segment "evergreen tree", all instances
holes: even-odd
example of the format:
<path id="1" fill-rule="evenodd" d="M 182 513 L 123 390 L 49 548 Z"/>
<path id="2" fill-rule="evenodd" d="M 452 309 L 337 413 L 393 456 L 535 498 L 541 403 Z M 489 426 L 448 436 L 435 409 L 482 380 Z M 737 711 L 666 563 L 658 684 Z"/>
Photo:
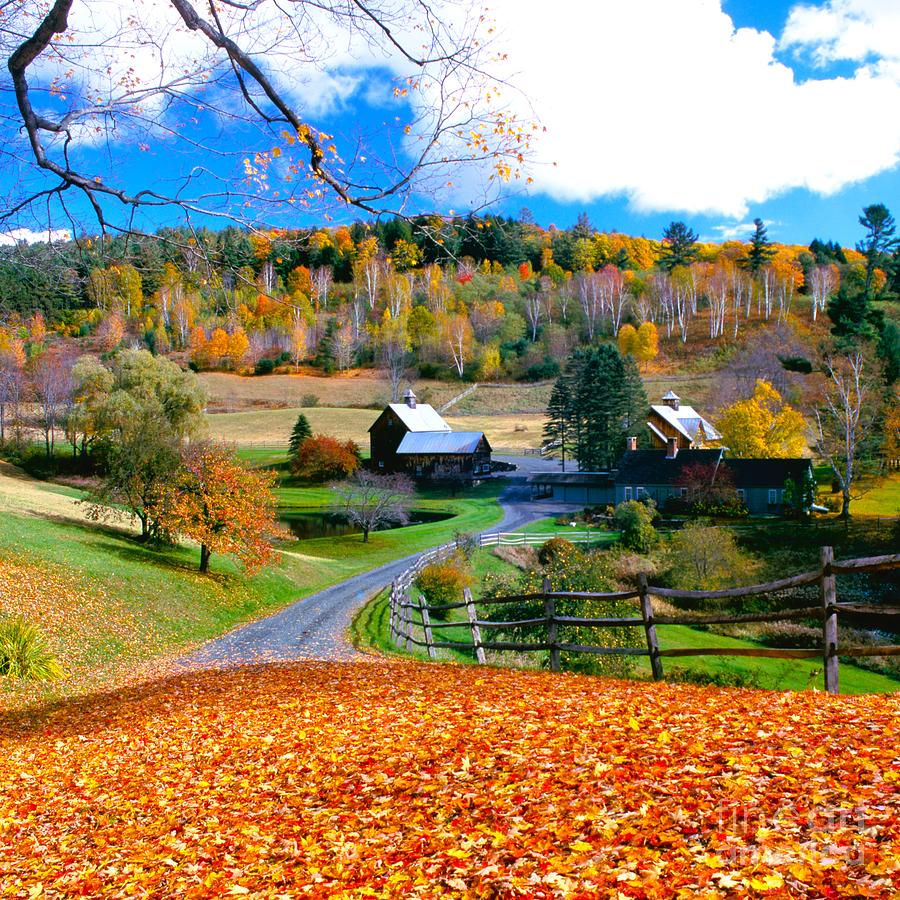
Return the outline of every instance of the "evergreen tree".
<path id="1" fill-rule="evenodd" d="M 625 379 L 625 367 L 617 346 L 610 344 L 604 344 L 586 351 L 580 370 L 575 397 L 578 422 L 576 450 L 580 469 L 589 471 L 610 470 L 624 450 L 625 438 L 626 396 L 623 390 Z"/>
<path id="2" fill-rule="evenodd" d="M 551 392 L 547 410 L 547 419 L 543 431 L 544 442 L 550 455 L 559 454 L 562 464 L 562 470 L 565 471 L 566 456 L 574 445 L 577 428 L 574 420 L 575 408 L 573 400 L 573 386 L 571 376 L 568 372 L 564 372 L 557 379 Z"/>
<path id="3" fill-rule="evenodd" d="M 308 421 L 305 415 L 302 412 L 298 417 L 291 433 L 289 441 L 289 456 L 295 457 L 304 441 L 312 436 L 312 431 Z"/>
<path id="4" fill-rule="evenodd" d="M 895 219 L 884 204 L 874 204 L 863 208 L 863 215 L 859 217 L 859 222 L 866 230 L 866 238 L 857 244 L 857 250 L 866 256 L 865 299 L 871 298 L 871 287 L 875 269 L 879 267 L 888 268 L 890 261 L 885 257 L 900 244 L 900 240 L 895 237 L 896 226 Z"/>
<path id="5" fill-rule="evenodd" d="M 646 431 L 646 425 L 649 403 L 640 375 L 637 363 L 633 357 L 629 355 L 623 359 L 624 375 L 622 386 L 624 413 L 623 418 L 623 429 L 626 436 L 633 436 L 642 437 Z"/>
<path id="6" fill-rule="evenodd" d="M 679 221 L 673 221 L 664 229 L 663 238 L 662 256 L 659 261 L 660 266 L 667 271 L 671 272 L 675 267 L 688 265 L 696 258 L 698 251 L 696 244 L 698 235 L 684 223 Z"/>
<path id="7" fill-rule="evenodd" d="M 767 236 L 767 229 L 762 219 L 756 217 L 753 223 L 756 229 L 750 238 L 750 249 L 747 255 L 741 262 L 754 275 L 775 255 L 775 251 L 772 247 Z"/>

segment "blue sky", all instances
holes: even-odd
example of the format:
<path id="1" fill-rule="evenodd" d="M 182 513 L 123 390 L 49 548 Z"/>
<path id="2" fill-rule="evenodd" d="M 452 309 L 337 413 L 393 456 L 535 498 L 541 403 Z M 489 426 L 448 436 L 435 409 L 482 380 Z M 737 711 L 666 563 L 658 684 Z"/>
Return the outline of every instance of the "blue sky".
<path id="1" fill-rule="evenodd" d="M 804 5 L 772 0 L 561 0 L 551 7 L 539 0 L 492 0 L 499 42 L 510 58 L 502 73 L 516 89 L 508 101 L 525 119 L 535 119 L 548 130 L 537 143 L 528 191 L 511 190 L 495 209 L 511 215 L 526 206 L 541 225 L 568 226 L 585 211 L 596 228 L 657 237 L 672 219 L 685 220 L 707 240 L 746 236 L 754 216 L 766 220 L 772 239 L 806 244 L 815 236 L 851 245 L 862 235 L 856 220 L 863 205 L 883 201 L 900 216 L 900 14 L 898 0 L 813 0 Z M 250 147 L 271 147 L 271 139 L 219 116 L 203 112 L 178 119 L 179 138 L 121 127 L 107 139 L 88 134 L 71 156 L 88 172 L 132 191 L 147 187 L 167 191 L 200 165 L 199 182 L 210 186 L 218 177 L 237 185 L 235 166 Z M 332 135 L 344 155 L 362 134 L 372 157 L 386 148 L 387 135 L 413 109 L 391 98 L 392 79 L 403 71 L 395 60 L 365 57 L 366 50 L 334 43 L 325 66 L 304 78 L 289 54 L 263 58 L 299 107 Z M 414 197 L 410 209 L 462 212 L 477 201 L 479 173 L 468 173 L 442 194 Z M 76 4 L 73 23 L 89 34 L 103 31 L 130 2 L 126 0 L 92 0 L 88 22 L 87 3 Z M 136 39 L 129 54 L 118 50 L 104 63 L 88 58 L 84 84 L 107 65 L 130 65 L 151 78 L 156 56 Z M 164 0 L 144 0 L 140 10 L 156 18 L 147 33 L 160 34 L 172 10 Z M 135 220 L 143 228 L 179 222 L 179 212 L 153 211 Z M 165 31 L 173 66 L 188 51 L 187 36 Z M 14 224 L 37 230 L 46 227 L 45 210 L 38 208 Z M 319 215 L 290 212 L 275 224 L 304 225 L 322 220 Z M 31 178 L 25 166 L 6 160 L 6 181 Z M 72 196 L 68 210 L 89 224 L 84 201 Z M 71 225 L 59 208 L 52 209 L 51 228 Z M 0 113 L 12 102 L 7 86 L 0 81 Z M 48 108 L 61 109 L 73 100 L 45 97 Z M 198 150 L 183 138 L 226 152 L 223 156 Z M 0 137 L 11 144 L 22 137 L 7 130 Z M 197 216 L 197 224 L 215 224 L 214 219 Z"/>

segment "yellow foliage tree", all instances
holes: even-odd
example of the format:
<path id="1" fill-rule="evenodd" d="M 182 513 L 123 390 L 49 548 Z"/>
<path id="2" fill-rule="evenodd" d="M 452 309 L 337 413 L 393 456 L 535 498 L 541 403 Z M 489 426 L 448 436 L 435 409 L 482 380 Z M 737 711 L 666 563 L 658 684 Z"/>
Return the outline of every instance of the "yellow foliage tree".
<path id="1" fill-rule="evenodd" d="M 246 355 L 249 349 L 249 340 L 244 330 L 239 328 L 234 331 L 228 338 L 227 349 L 226 355 L 232 365 L 238 365 Z"/>
<path id="2" fill-rule="evenodd" d="M 620 329 L 617 337 L 618 347 L 622 356 L 629 355 L 635 355 L 638 345 L 638 333 L 634 327 L 629 324 L 625 324 Z"/>
<path id="3" fill-rule="evenodd" d="M 480 380 L 489 381 L 496 378 L 500 374 L 501 368 L 501 359 L 499 349 L 496 344 L 490 344 L 484 348 L 479 365 L 478 376 Z"/>
<path id="4" fill-rule="evenodd" d="M 800 456 L 806 444 L 804 437 L 805 421 L 801 413 L 785 403 L 778 392 L 766 380 L 757 380 L 752 398 L 736 402 L 724 410 L 717 425 L 722 435 L 722 442 L 734 456 L 750 458 L 779 458 Z"/>
<path id="5" fill-rule="evenodd" d="M 636 336 L 636 346 L 633 354 L 638 362 L 645 363 L 651 361 L 658 355 L 659 349 L 659 343 L 657 330 L 655 325 L 651 322 L 644 322 L 637 331 Z"/>
<path id="6" fill-rule="evenodd" d="M 211 335 L 205 347 L 206 353 L 211 361 L 217 361 L 228 355 L 229 341 L 229 336 L 225 330 L 221 328 L 216 328 Z"/>

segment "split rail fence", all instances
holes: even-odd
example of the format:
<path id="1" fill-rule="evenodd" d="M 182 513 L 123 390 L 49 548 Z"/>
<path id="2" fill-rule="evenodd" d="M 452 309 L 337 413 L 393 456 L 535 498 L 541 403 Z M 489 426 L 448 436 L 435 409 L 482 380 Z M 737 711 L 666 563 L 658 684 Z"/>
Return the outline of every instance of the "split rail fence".
<path id="1" fill-rule="evenodd" d="M 900 568 L 900 554 L 835 561 L 832 547 L 822 547 L 817 569 L 767 583 L 710 591 L 679 590 L 648 585 L 646 577 L 640 574 L 636 590 L 608 593 L 580 592 L 553 592 L 547 578 L 540 593 L 475 599 L 467 588 L 462 602 L 429 606 L 414 584 L 419 572 L 427 565 L 447 558 L 459 547 L 455 541 L 424 554 L 391 584 L 389 630 L 395 645 L 408 652 L 414 647 L 424 647 L 433 659 L 438 648 L 472 652 L 480 665 L 486 662 L 485 651 L 548 652 L 551 671 L 560 671 L 560 652 L 649 657 L 654 680 L 663 680 L 663 659 L 693 656 L 731 656 L 794 659 L 822 658 L 825 691 L 839 693 L 839 657 L 900 656 L 900 645 L 839 645 L 839 616 L 850 614 L 892 625 L 895 635 L 900 618 L 900 607 L 838 601 L 836 575 L 879 572 Z M 656 626 L 669 625 L 722 625 L 775 622 L 818 619 L 822 629 L 822 645 L 816 648 L 718 647 L 660 649 Z M 667 616 L 654 614 L 652 597 L 697 602 L 749 598 L 818 583 L 819 604 L 764 613 Z M 559 640 L 560 625 L 594 628 L 642 627 L 647 648 L 603 646 L 567 643 Z M 596 618 L 557 615 L 556 601 L 577 599 L 610 601 L 639 600 L 640 616 Z M 481 617 L 477 608 L 529 601 L 543 603 L 543 615 L 514 621 L 498 621 Z M 485 639 L 482 632 L 526 627 L 545 628 L 547 638 L 532 642 Z M 493 533 L 478 536 L 480 546 L 540 543 L 555 535 Z M 434 638 L 435 631 L 469 625 L 470 641 Z M 466 610 L 466 621 L 434 621 L 452 610 Z M 557 534 L 579 543 L 594 540 L 589 531 Z"/>

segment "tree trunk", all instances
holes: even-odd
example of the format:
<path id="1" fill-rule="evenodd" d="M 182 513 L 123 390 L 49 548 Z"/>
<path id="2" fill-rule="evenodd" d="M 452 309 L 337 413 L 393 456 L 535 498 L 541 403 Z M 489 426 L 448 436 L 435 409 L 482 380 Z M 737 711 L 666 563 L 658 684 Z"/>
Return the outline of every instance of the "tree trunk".
<path id="1" fill-rule="evenodd" d="M 842 493 L 842 502 L 841 517 L 848 520 L 850 516 L 850 507 L 851 499 L 849 490 L 844 490 Z"/>
<path id="2" fill-rule="evenodd" d="M 209 564 L 211 552 L 208 546 L 204 544 L 201 544 L 201 551 L 199 571 L 202 573 L 207 573 L 209 569 Z"/>
<path id="3" fill-rule="evenodd" d="M 368 526 L 363 526 L 363 543 L 367 543 L 369 539 L 369 530 L 370 530 Z"/>

